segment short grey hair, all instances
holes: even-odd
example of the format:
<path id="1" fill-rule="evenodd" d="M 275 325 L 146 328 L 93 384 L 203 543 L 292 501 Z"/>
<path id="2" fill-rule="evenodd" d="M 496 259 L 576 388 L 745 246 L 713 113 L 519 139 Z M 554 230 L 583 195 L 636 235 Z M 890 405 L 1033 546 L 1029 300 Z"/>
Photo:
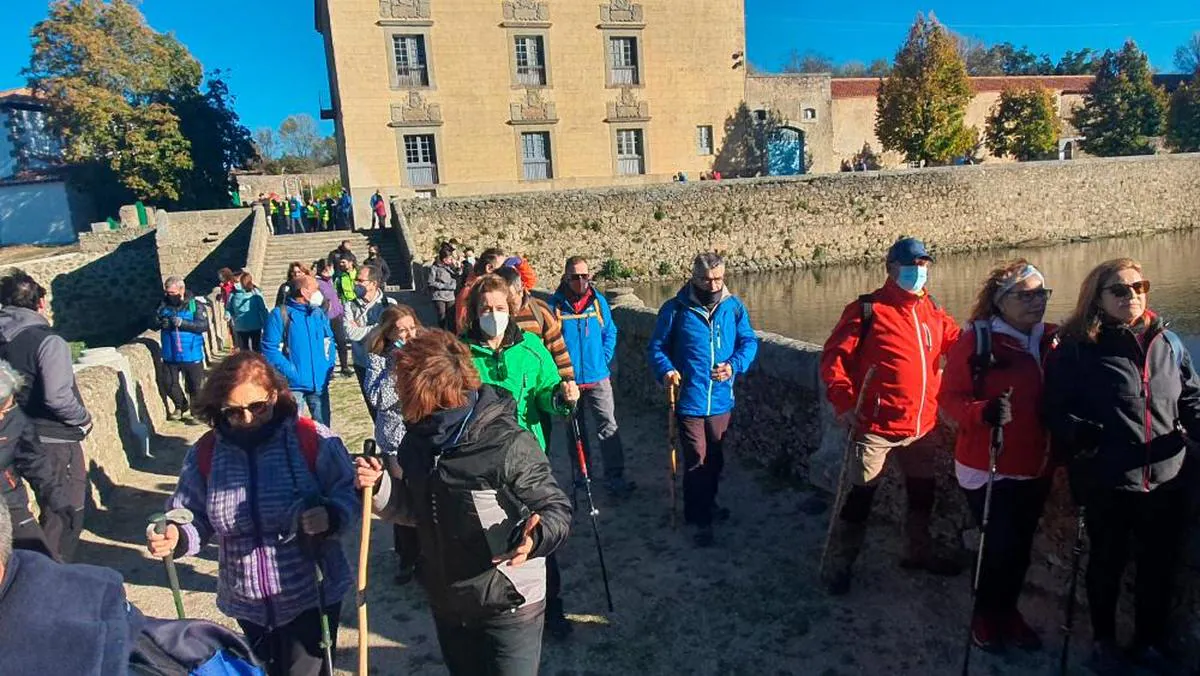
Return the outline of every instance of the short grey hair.
<path id="1" fill-rule="evenodd" d="M 12 554 L 13 544 L 13 528 L 11 516 L 7 505 L 0 503 L 0 567 L 7 567 Z"/>
<path id="2" fill-rule="evenodd" d="M 359 267 L 359 272 L 366 271 L 367 280 L 382 287 L 383 283 L 382 273 L 379 267 L 372 265 L 366 265 L 360 268 Z"/>
<path id="3" fill-rule="evenodd" d="M 25 378 L 13 367 L 6 361 L 0 359 L 0 402 L 4 402 L 21 390 L 25 383 Z"/>
<path id="4" fill-rule="evenodd" d="M 719 254 L 713 252 L 706 252 L 697 255 L 693 260 L 692 273 L 693 277 L 698 277 L 712 269 L 726 265 L 723 259 Z"/>
<path id="5" fill-rule="evenodd" d="M 184 287 L 185 285 L 184 281 L 181 277 L 175 276 L 169 276 L 164 282 L 163 287 L 165 291 L 176 287 Z"/>

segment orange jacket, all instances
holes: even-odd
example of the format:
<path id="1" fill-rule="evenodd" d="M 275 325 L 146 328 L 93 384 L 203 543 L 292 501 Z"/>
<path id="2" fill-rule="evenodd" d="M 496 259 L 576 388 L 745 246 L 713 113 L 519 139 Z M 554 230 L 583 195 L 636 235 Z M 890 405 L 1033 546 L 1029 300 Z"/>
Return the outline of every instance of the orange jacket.
<path id="1" fill-rule="evenodd" d="M 918 437 L 929 432 L 937 422 L 937 398 L 941 377 L 940 361 L 962 332 L 951 316 L 933 301 L 927 293 L 916 295 L 904 291 L 890 280 L 870 295 L 873 302 L 873 321 L 861 344 L 862 302 L 858 299 L 847 306 L 824 347 L 820 363 L 820 375 L 827 388 L 827 396 L 839 415 L 855 408 L 862 381 L 871 365 L 876 367 L 867 386 L 860 413 L 864 422 L 859 431 L 896 438 Z"/>
<path id="2" fill-rule="evenodd" d="M 456 329 L 455 333 L 460 335 L 466 330 L 468 322 L 467 317 L 468 307 L 468 299 L 471 288 L 478 277 L 472 272 L 468 274 L 465 282 L 456 295 L 455 308 L 455 325 Z"/>
<path id="3" fill-rule="evenodd" d="M 982 415 L 987 402 L 1012 388 L 1012 422 L 1004 427 L 1004 439 L 997 465 L 998 474 L 1034 477 L 1042 475 L 1048 464 L 1048 433 L 1041 420 L 1043 392 L 1043 364 L 1053 345 L 1056 326 L 1047 324 L 1040 342 L 1040 361 L 1013 337 L 992 330 L 993 365 L 983 371 L 981 396 L 976 397 L 973 364 L 976 341 L 975 330 L 968 328 L 951 349 L 948 356 L 939 400 L 947 415 L 959 424 L 954 453 L 957 461 L 969 467 L 988 471 L 992 428 L 983 421 Z"/>

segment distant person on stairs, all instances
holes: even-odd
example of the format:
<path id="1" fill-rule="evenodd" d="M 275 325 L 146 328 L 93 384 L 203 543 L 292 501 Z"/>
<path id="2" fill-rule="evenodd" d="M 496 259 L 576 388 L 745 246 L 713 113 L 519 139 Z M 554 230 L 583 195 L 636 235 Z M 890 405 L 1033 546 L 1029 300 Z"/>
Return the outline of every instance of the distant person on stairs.
<path id="1" fill-rule="evenodd" d="M 338 230 L 353 230 L 353 202 L 348 191 L 343 189 L 337 204 L 336 219 L 336 226 Z"/>
<path id="2" fill-rule="evenodd" d="M 263 335 L 263 356 L 286 377 L 290 389 L 298 395 L 311 418 L 326 426 L 330 424 L 329 384 L 334 364 L 334 336 L 325 312 L 321 309 L 324 299 L 316 280 L 310 276 L 302 276 L 295 281 L 295 289 L 284 305 L 275 308 L 269 315 Z"/>
<path id="3" fill-rule="evenodd" d="M 330 251 L 327 257 L 328 262 L 337 269 L 339 260 L 344 259 L 348 259 L 352 265 L 357 266 L 358 262 L 357 256 L 353 252 L 349 240 L 342 240 L 338 247 Z"/>
<path id="4" fill-rule="evenodd" d="M 237 281 L 227 303 L 227 320 L 233 324 L 235 343 L 238 348 L 261 352 L 261 338 L 268 312 L 260 291 L 254 283 L 253 276 L 245 271 Z"/>
<path id="5" fill-rule="evenodd" d="M 387 202 L 378 189 L 369 202 L 372 212 L 372 230 L 378 228 L 382 229 L 387 227 Z"/>
<path id="6" fill-rule="evenodd" d="M 893 244 L 886 257 L 886 284 L 848 304 L 824 347 L 819 366 L 829 399 L 838 417 L 854 433 L 855 445 L 849 470 L 850 485 L 839 514 L 833 515 L 834 523 L 823 581 L 832 595 L 849 593 L 852 567 L 864 543 L 871 507 L 889 456 L 893 456 L 904 475 L 908 503 L 905 521 L 906 545 L 899 566 L 945 576 L 958 575 L 962 565 L 952 557 L 938 555 L 930 530 L 935 501 L 934 459 L 938 449 L 930 433 L 937 424 L 942 361 L 962 333 L 952 316 L 933 299 L 926 286 L 933 259 L 920 240 L 904 237 Z M 866 402 L 856 414 L 856 401 Z M 863 386 L 869 370 L 874 374 Z"/>
<path id="7" fill-rule="evenodd" d="M 295 234 L 297 230 L 301 233 L 305 232 L 303 220 L 304 210 L 304 206 L 299 196 L 289 196 L 288 204 L 289 206 L 289 227 L 291 234 Z"/>
<path id="8" fill-rule="evenodd" d="M 204 349 L 205 335 L 209 326 L 206 305 L 186 291 L 182 278 L 171 276 L 164 282 L 164 297 L 155 313 L 155 318 L 152 327 L 160 329 L 163 368 L 159 385 L 164 401 L 169 400 L 174 406 L 176 415 L 186 424 L 196 424 L 189 412 L 189 402 L 196 397 L 202 384 L 204 373 Z M 186 398 L 179 382 L 181 374 L 185 384 Z M 172 417 L 168 411 L 168 420 Z"/>
<path id="9" fill-rule="evenodd" d="M 368 351 L 366 343 L 368 335 L 376 326 L 387 307 L 397 303 L 383 292 L 381 275 L 378 269 L 368 265 L 358 269 L 356 283 L 354 287 L 355 299 L 346 304 L 346 334 L 352 345 L 353 368 L 370 415 L 374 420 L 376 412 L 364 385 L 368 364 Z"/>
<path id="10" fill-rule="evenodd" d="M 456 264 L 454 247 L 448 243 L 443 243 L 439 249 L 438 260 L 431 265 L 426 285 L 437 314 L 439 327 L 454 333 L 455 309 L 455 299 L 461 272 Z"/>
<path id="11" fill-rule="evenodd" d="M 389 266 L 386 261 L 380 254 L 379 247 L 375 244 L 369 244 L 367 249 L 368 253 L 367 258 L 362 261 L 362 265 L 377 267 L 381 273 L 382 284 L 385 286 L 389 283 L 391 271 Z"/>

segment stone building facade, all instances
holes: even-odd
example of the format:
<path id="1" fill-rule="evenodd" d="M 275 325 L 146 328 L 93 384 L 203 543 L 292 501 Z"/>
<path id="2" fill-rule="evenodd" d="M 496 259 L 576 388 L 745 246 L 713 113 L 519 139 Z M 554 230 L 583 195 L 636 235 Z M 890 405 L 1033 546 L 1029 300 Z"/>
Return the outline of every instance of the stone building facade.
<path id="1" fill-rule="evenodd" d="M 722 141 L 723 123 L 744 97 L 744 17 L 742 0 L 615 0 L 587 2 L 539 0 L 316 0 L 317 27 L 325 42 L 332 106 L 322 116 L 334 120 L 343 161 L 342 178 L 364 215 L 368 197 L 380 188 L 385 195 L 435 194 L 446 196 L 660 182 L 681 171 L 694 179 L 709 168 Z"/>

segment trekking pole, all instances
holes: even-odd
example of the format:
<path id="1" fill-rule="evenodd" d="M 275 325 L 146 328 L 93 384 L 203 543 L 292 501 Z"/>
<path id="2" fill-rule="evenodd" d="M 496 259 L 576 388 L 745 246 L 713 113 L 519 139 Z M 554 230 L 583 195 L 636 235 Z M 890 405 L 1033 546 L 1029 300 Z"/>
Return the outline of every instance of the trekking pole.
<path id="1" fill-rule="evenodd" d="M 583 437 L 581 433 L 578 418 L 580 411 L 577 407 L 570 416 L 571 428 L 574 438 L 577 458 L 584 483 L 589 509 L 594 537 L 596 544 L 609 613 L 614 611 L 607 571 L 604 559 L 597 519 L 598 511 L 595 507 L 590 484 L 590 475 L 587 468 Z"/>
<path id="2" fill-rule="evenodd" d="M 365 486 L 362 490 L 362 504 L 357 583 L 358 641 L 358 676 L 368 676 L 368 620 L 367 597 L 368 564 L 371 527 L 372 486 Z M 362 457 L 372 458 L 377 456 L 377 445 L 373 439 L 364 439 Z"/>
<path id="3" fill-rule="evenodd" d="M 332 642 L 328 617 L 326 613 L 326 606 L 325 593 L 323 587 L 325 577 L 323 565 L 319 556 L 314 561 L 316 582 L 318 597 L 321 634 L 321 642 L 320 646 L 323 650 L 327 674 L 334 674 L 334 665 L 332 653 Z"/>
<path id="4" fill-rule="evenodd" d="M 194 517 L 190 510 L 179 508 L 168 511 L 164 514 L 155 514 L 150 520 L 156 534 L 166 535 L 168 525 L 180 526 L 192 522 Z M 178 619 L 185 619 L 185 613 L 182 601 L 180 585 L 174 563 L 173 553 L 169 553 L 163 560 L 164 566 L 166 571 Z"/>
<path id="5" fill-rule="evenodd" d="M 322 557 L 323 551 L 323 536 L 312 536 L 303 532 L 303 528 L 299 522 L 301 514 L 297 514 L 294 529 L 295 537 L 299 538 L 299 543 L 303 552 L 313 560 L 317 595 L 318 599 L 318 610 L 321 634 L 321 642 L 327 674 L 334 674 L 334 664 L 332 652 L 332 641 L 328 617 L 326 613 L 326 597 L 324 588 L 325 574 Z M 302 512 L 327 505 L 320 495 L 310 495 L 302 501 Z"/>
<path id="6" fill-rule="evenodd" d="M 968 624 L 967 637 L 961 674 L 965 676 L 969 675 L 970 656 L 974 645 L 973 630 L 973 623 L 985 549 L 987 529 L 990 519 L 990 511 L 994 484 L 997 471 L 997 461 L 1003 447 L 1003 426 L 998 425 L 992 428 L 989 452 L 989 467 L 982 516 L 980 534 L 972 583 L 972 617 Z M 1011 394 L 1011 388 L 1007 391 Z"/>
<path id="7" fill-rule="evenodd" d="M 1063 643 L 1060 658 L 1060 675 L 1065 676 L 1067 672 L 1069 657 L 1069 648 L 1072 635 L 1077 586 L 1083 546 L 1083 539 L 1086 523 L 1086 507 L 1081 504 L 1078 508 L 1076 535 L 1072 555 L 1072 565 L 1067 597 L 1065 601 L 1065 612 L 1064 623 L 1061 628 L 1063 632 Z"/>
<path id="8" fill-rule="evenodd" d="M 854 416 L 848 430 L 840 469 L 835 490 L 835 499 L 832 508 L 824 546 L 819 567 L 819 575 L 823 576 L 827 562 L 835 524 L 845 497 L 845 487 L 848 479 L 850 459 L 853 452 L 855 439 L 858 431 L 858 420 L 865 397 L 866 390 L 874 375 L 876 366 L 872 364 L 868 369 L 861 383 L 853 412 Z"/>
<path id="9" fill-rule="evenodd" d="M 668 389 L 669 412 L 668 421 L 668 437 L 670 470 L 669 475 L 669 490 L 671 505 L 671 526 L 673 530 L 677 527 L 677 497 L 678 457 L 676 440 L 677 436 L 676 409 L 678 393 L 678 386 L 669 384 Z"/>

